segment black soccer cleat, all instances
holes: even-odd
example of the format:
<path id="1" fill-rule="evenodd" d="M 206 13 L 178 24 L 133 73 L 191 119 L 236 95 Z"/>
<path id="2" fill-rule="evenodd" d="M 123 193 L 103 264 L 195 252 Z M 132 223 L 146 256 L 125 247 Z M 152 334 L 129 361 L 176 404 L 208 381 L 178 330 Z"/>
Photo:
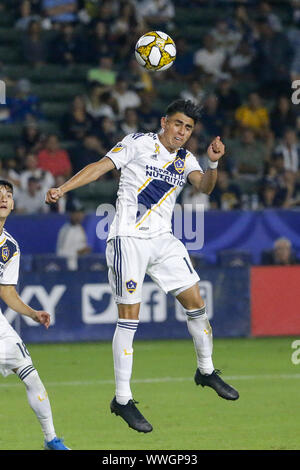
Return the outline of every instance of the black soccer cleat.
<path id="1" fill-rule="evenodd" d="M 152 431 L 152 426 L 144 417 L 140 412 L 135 405 L 136 402 L 131 398 L 126 405 L 122 405 L 117 402 L 115 396 L 110 404 L 111 412 L 121 417 L 127 422 L 128 426 L 135 430 L 139 432 L 147 433 Z"/>
<path id="2" fill-rule="evenodd" d="M 215 370 L 210 374 L 201 374 L 200 370 L 197 368 L 194 378 L 196 385 L 201 385 L 202 387 L 207 386 L 213 388 L 219 396 L 225 399 L 230 400 L 236 400 L 239 398 L 239 394 L 237 390 L 236 390 L 228 384 L 223 381 L 219 376 L 220 372 L 219 370 Z"/>

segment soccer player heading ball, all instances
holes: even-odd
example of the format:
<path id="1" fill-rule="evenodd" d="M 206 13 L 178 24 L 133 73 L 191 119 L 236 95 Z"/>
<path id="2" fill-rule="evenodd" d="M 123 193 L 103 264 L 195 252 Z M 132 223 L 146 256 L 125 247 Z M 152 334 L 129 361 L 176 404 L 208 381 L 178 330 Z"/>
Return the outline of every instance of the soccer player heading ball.
<path id="1" fill-rule="evenodd" d="M 152 432 L 152 426 L 141 414 L 137 408 L 133 399 L 130 384 L 133 361 L 133 342 L 135 333 L 138 327 L 140 304 L 142 300 L 142 286 L 146 273 L 166 293 L 171 293 L 185 309 L 188 329 L 194 342 L 198 365 L 194 379 L 196 384 L 213 388 L 219 396 L 228 400 L 236 400 L 239 396 L 238 392 L 220 378 L 214 367 L 212 359 L 213 340 L 211 327 L 207 317 L 205 304 L 200 294 L 198 282 L 199 278 L 191 263 L 188 252 L 182 242 L 175 238 L 171 229 L 171 220 L 176 199 L 187 181 L 200 191 L 209 195 L 216 184 L 218 160 L 225 154 L 224 145 L 218 135 L 207 148 L 209 167 L 204 173 L 193 155 L 184 148 L 193 131 L 195 124 L 200 119 L 200 108 L 190 101 L 180 99 L 170 104 L 161 120 L 161 130 L 157 133 L 138 133 L 128 135 L 111 150 L 99 161 L 88 165 L 61 186 L 49 189 L 46 196 L 46 203 L 54 203 L 67 192 L 96 180 L 112 169 L 116 168 L 121 171 L 115 216 L 108 235 L 106 255 L 110 285 L 118 308 L 118 320 L 113 340 L 113 353 L 116 388 L 116 393 L 110 405 L 112 412 L 122 417 L 130 427 L 140 432 Z"/>

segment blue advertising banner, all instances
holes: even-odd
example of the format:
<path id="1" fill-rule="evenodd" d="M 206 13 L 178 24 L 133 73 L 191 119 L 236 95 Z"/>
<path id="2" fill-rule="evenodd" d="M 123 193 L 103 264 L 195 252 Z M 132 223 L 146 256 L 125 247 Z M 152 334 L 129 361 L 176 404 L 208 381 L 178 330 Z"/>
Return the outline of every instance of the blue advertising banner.
<path id="1" fill-rule="evenodd" d="M 23 300 L 34 308 L 48 311 L 51 315 L 51 325 L 48 330 L 24 316 L 19 315 L 2 304 L 2 310 L 7 319 L 21 336 L 25 343 L 67 342 L 112 340 L 117 318 L 117 311 L 108 282 L 106 273 L 77 272 L 21 273 L 18 290 Z M 250 335 L 250 313 L 249 268 L 224 268 L 210 267 L 199 272 L 201 279 L 200 284 L 201 294 L 206 302 L 208 314 L 215 337 L 238 337 Z M 143 287 L 143 301 L 140 314 L 140 322 L 135 339 L 165 339 L 188 338 L 185 313 L 179 302 L 170 295 L 166 296 L 160 288 L 147 277 Z"/>
<path id="2" fill-rule="evenodd" d="M 261 211 L 219 211 L 213 210 L 203 213 L 187 213 L 181 217 L 180 209 L 177 205 L 177 216 L 173 222 L 174 235 L 182 241 L 190 252 L 199 252 L 211 263 L 216 263 L 219 251 L 232 249 L 250 252 L 253 264 L 260 264 L 262 251 L 271 249 L 276 238 L 283 236 L 289 238 L 296 254 L 300 257 L 300 210 L 269 209 Z M 69 218 L 64 214 L 47 214 L 30 216 L 20 215 L 12 215 L 7 221 L 5 227 L 18 242 L 22 253 L 32 255 L 44 253 L 55 253 L 58 231 Z M 87 214 L 83 224 L 87 234 L 88 242 L 92 249 L 93 253 L 105 253 L 106 239 L 110 220 L 104 211 L 97 215 L 93 214 Z M 100 232 L 104 232 L 104 236 L 100 237 Z"/>

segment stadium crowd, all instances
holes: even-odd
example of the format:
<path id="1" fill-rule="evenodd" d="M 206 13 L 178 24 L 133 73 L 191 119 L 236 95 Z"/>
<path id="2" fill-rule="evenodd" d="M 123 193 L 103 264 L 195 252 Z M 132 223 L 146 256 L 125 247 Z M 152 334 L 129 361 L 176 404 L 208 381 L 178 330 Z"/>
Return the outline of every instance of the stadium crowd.
<path id="1" fill-rule="evenodd" d="M 159 85 L 164 81 L 183 84 L 179 96 L 203 104 L 202 118 L 189 142 L 189 148 L 199 159 L 202 166 L 206 166 L 205 150 L 212 137 L 220 135 L 226 145 L 226 155 L 220 164 L 217 185 L 209 199 L 200 194 L 193 194 L 188 186 L 182 193 L 181 203 L 204 203 L 207 209 L 224 209 L 295 208 L 300 205 L 300 108 L 292 100 L 292 82 L 300 79 L 300 2 L 296 0 L 285 0 L 284 7 L 288 21 L 283 21 L 276 8 L 278 2 L 254 0 L 235 1 L 215 0 L 194 0 L 189 2 L 189 8 L 215 7 L 215 22 L 202 36 L 201 46 L 195 50 L 175 20 L 177 8 L 187 7 L 185 0 L 13 0 L 2 4 L 3 11 L 12 2 L 18 13 L 14 27 L 22 32 L 22 51 L 24 62 L 37 69 L 47 64 L 58 64 L 62 67 L 70 67 L 74 64 L 88 64 L 89 68 L 85 79 L 85 93 L 74 96 L 67 111 L 60 120 L 60 134 L 44 134 L 39 124 L 45 119 L 42 100 L 32 92 L 31 82 L 25 77 L 13 83 L 9 76 L 3 78 L 13 85 L 14 92 L 7 99 L 6 106 L 1 106 L 0 125 L 21 123 L 23 131 L 20 140 L 16 142 L 14 158 L 0 159 L 2 177 L 8 177 L 16 186 L 16 210 L 20 213 L 34 213 L 52 210 L 66 211 L 69 202 L 50 208 L 41 202 L 48 186 L 57 185 L 89 163 L 97 160 L 126 134 L 138 131 L 158 131 L 162 111 L 152 105 L 160 97 Z M 133 52 L 137 38 L 152 29 L 168 32 L 176 42 L 177 58 L 172 68 L 163 73 L 152 74 L 144 71 L 136 62 Z M 118 175 L 116 171 L 105 177 L 113 202 Z M 64 140 L 72 144 L 68 149 L 61 144 Z M 231 14 L 225 15 L 229 6 Z"/>

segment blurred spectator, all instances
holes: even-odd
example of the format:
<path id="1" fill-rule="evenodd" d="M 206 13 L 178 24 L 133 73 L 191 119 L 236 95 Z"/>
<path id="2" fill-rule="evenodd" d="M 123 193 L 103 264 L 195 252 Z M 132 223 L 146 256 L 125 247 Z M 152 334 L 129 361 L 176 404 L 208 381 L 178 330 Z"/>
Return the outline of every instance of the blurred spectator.
<path id="1" fill-rule="evenodd" d="M 113 93 L 113 97 L 114 97 L 117 103 L 118 109 L 118 118 L 121 119 L 124 117 L 124 113 L 127 107 L 133 108 L 137 108 L 141 105 L 141 100 L 138 94 L 134 90 L 130 90 L 127 82 L 125 78 L 120 74 L 117 78 Z"/>
<path id="2" fill-rule="evenodd" d="M 55 183 L 55 180 L 52 174 L 48 171 L 43 170 L 42 168 L 38 167 L 38 157 L 34 153 L 30 153 L 26 156 L 25 163 L 25 168 L 20 174 L 20 185 L 21 189 L 25 191 L 28 186 L 29 178 L 34 177 L 38 181 L 39 185 L 39 189 L 45 194 L 49 188 L 54 187 Z"/>
<path id="3" fill-rule="evenodd" d="M 229 210 L 241 208 L 241 191 L 238 185 L 231 181 L 227 172 L 223 170 L 218 171 L 218 176 L 216 185 L 213 191 L 210 196 L 210 208 L 213 209 Z"/>
<path id="4" fill-rule="evenodd" d="M 126 108 L 124 112 L 124 116 L 121 122 L 120 123 L 120 127 L 121 133 L 125 135 L 138 132 L 140 127 L 137 110 L 133 108 Z"/>
<path id="5" fill-rule="evenodd" d="M 82 96 L 77 95 L 73 100 L 69 111 L 66 113 L 64 115 L 61 122 L 61 128 L 64 138 L 68 140 L 72 140 L 77 141 L 83 138 L 86 134 L 90 132 L 94 124 L 93 119 L 87 112 L 85 102 Z"/>
<path id="6" fill-rule="evenodd" d="M 24 34 L 22 45 L 23 56 L 26 62 L 32 66 L 37 67 L 42 65 L 47 62 L 47 53 L 48 55 L 47 45 L 42 32 L 41 23 L 37 21 L 32 21 L 29 25 L 27 30 Z"/>
<path id="7" fill-rule="evenodd" d="M 77 0 L 41 0 L 42 11 L 45 16 L 50 19 L 52 23 L 66 23 L 73 22 L 77 21 Z"/>
<path id="8" fill-rule="evenodd" d="M 10 158 L 6 158 L 2 160 L 0 160 L 1 162 L 1 178 L 5 179 L 5 178 L 9 180 L 14 186 L 16 189 L 20 188 L 20 171 L 18 159 L 16 157 L 12 157 Z"/>
<path id="9" fill-rule="evenodd" d="M 290 70 L 290 77 L 292 81 L 295 80 L 300 79 L 300 31 L 299 27 L 300 21 L 297 28 L 296 26 L 292 28 L 290 28 L 287 32 L 287 36 L 291 45 L 293 52 L 293 59 L 291 63 Z"/>
<path id="10" fill-rule="evenodd" d="M 32 120 L 25 122 L 22 128 L 20 143 L 25 149 L 26 153 L 31 152 L 38 152 L 43 144 L 44 136 L 39 127 L 37 122 Z"/>
<path id="11" fill-rule="evenodd" d="M 26 31 L 28 27 L 32 21 L 41 22 L 43 18 L 39 15 L 32 12 L 31 1 L 29 0 L 23 0 L 19 6 L 20 16 L 16 22 L 15 24 L 15 28 L 21 30 Z"/>
<path id="12" fill-rule="evenodd" d="M 234 30 L 239 32 L 244 39 L 251 42 L 253 35 L 253 26 L 252 21 L 248 12 L 247 5 L 245 4 L 237 3 L 231 19 L 231 25 Z"/>
<path id="13" fill-rule="evenodd" d="M 92 82 L 89 87 L 87 95 L 85 97 L 85 101 L 86 111 L 93 119 L 97 119 L 102 117 L 107 116 L 114 120 L 116 118 L 115 111 L 117 111 L 117 105 L 112 96 L 111 92 L 106 90 L 108 89 L 97 82 Z"/>
<path id="14" fill-rule="evenodd" d="M 104 147 L 106 152 L 110 150 L 114 146 L 116 142 L 120 138 L 120 134 L 117 128 L 115 121 L 105 115 L 104 117 L 97 122 L 93 128 L 93 134 L 96 135 L 101 142 Z"/>
<path id="15" fill-rule="evenodd" d="M 246 40 L 241 40 L 235 52 L 229 57 L 227 65 L 229 71 L 235 79 L 240 80 L 254 80 L 254 74 L 253 67 L 255 56 L 254 50 Z"/>
<path id="16" fill-rule="evenodd" d="M 175 16 L 175 8 L 172 0 L 143 0 L 139 3 L 137 3 L 138 14 L 147 25 L 149 26 L 150 30 L 170 31 L 173 27 L 173 20 Z"/>
<path id="17" fill-rule="evenodd" d="M 72 171 L 70 159 L 68 152 L 60 147 L 58 136 L 54 134 L 50 134 L 47 139 L 45 146 L 38 154 L 38 166 L 42 169 L 50 172 L 54 176 L 62 175 L 66 177 L 70 177 Z"/>
<path id="18" fill-rule="evenodd" d="M 85 49 L 84 44 L 83 38 L 76 33 L 74 25 L 71 23 L 67 23 L 63 25 L 62 24 L 61 29 L 51 43 L 49 47 L 49 59 L 52 63 L 64 65 L 71 65 L 77 63 L 84 62 Z"/>
<path id="19" fill-rule="evenodd" d="M 235 116 L 237 123 L 241 128 L 250 128 L 254 131 L 257 136 L 261 137 L 266 136 L 267 132 L 269 129 L 269 114 L 267 109 L 262 103 L 260 95 L 256 92 L 251 92 L 248 96 L 247 102 L 238 107 L 236 111 Z"/>
<path id="20" fill-rule="evenodd" d="M 186 100 L 190 100 L 196 104 L 200 104 L 202 101 L 205 95 L 205 90 L 202 83 L 201 82 L 201 78 L 197 79 L 194 79 L 189 85 L 188 81 L 187 87 L 183 89 L 184 90 L 180 93 L 180 97 Z"/>
<path id="21" fill-rule="evenodd" d="M 99 59 L 103 56 L 108 56 L 111 52 L 112 48 L 109 42 L 108 37 L 108 28 L 106 24 L 102 21 L 97 21 L 92 31 L 88 40 L 88 48 L 86 57 L 87 57 L 86 63 L 99 63 Z"/>
<path id="22" fill-rule="evenodd" d="M 223 127 L 225 123 L 225 119 L 224 116 L 223 111 L 219 106 L 217 98 L 214 93 L 209 93 L 204 102 L 201 118 L 201 121 L 206 133 L 212 137 L 221 136 L 223 132 Z"/>
<path id="23" fill-rule="evenodd" d="M 194 55 L 194 64 L 197 68 L 197 72 L 206 74 L 210 78 L 216 80 L 220 77 L 222 73 L 222 69 L 225 62 L 226 56 L 224 51 L 218 49 L 216 46 L 215 40 L 211 34 L 205 34 L 203 41 L 203 47 L 196 51 Z"/>
<path id="24" fill-rule="evenodd" d="M 299 172 L 300 166 L 300 143 L 297 137 L 295 130 L 291 128 L 284 130 L 282 141 L 275 147 L 275 153 L 279 153 L 283 155 L 284 162 L 284 166 L 285 170 L 296 174 Z"/>
<path id="25" fill-rule="evenodd" d="M 137 109 L 139 116 L 139 121 L 141 130 L 145 132 L 157 132 L 160 122 L 160 118 L 161 116 L 159 112 L 154 109 L 152 105 L 153 101 L 153 97 L 151 93 L 141 93 L 141 105 Z"/>
<path id="26" fill-rule="evenodd" d="M 258 189 L 259 201 L 260 207 L 264 208 L 289 207 L 293 188 L 287 185 L 283 163 L 283 157 L 280 155 L 275 155 L 270 162 L 267 163 L 264 177 L 262 179 Z"/>
<path id="27" fill-rule="evenodd" d="M 113 23 L 119 12 L 119 0 L 103 0 L 99 1 L 91 0 L 86 2 L 85 2 L 91 17 L 91 24 L 93 25 L 100 20 L 105 23 L 109 27 Z"/>
<path id="28" fill-rule="evenodd" d="M 284 237 L 280 237 L 274 242 L 273 249 L 269 251 L 264 251 L 262 254 L 261 264 L 266 265 L 281 265 L 285 266 L 299 264 L 299 261 L 295 255 L 292 248 L 292 244 L 289 239 Z"/>
<path id="29" fill-rule="evenodd" d="M 240 136 L 228 146 L 228 152 L 234 163 L 234 171 L 233 171 L 236 183 L 240 186 L 243 192 L 248 192 L 255 191 L 258 179 L 262 177 L 265 163 L 268 157 L 267 149 L 264 143 L 256 139 L 254 131 L 249 128 L 242 130 L 242 131 Z"/>
<path id="30" fill-rule="evenodd" d="M 221 79 L 218 83 L 216 87 L 215 92 L 219 108 L 220 108 L 226 117 L 226 119 L 233 120 L 235 110 L 241 105 L 241 100 L 239 92 L 235 88 L 232 80 L 230 76 Z"/>
<path id="31" fill-rule="evenodd" d="M 16 205 L 16 212 L 20 214 L 32 214 L 45 213 L 49 211 L 49 207 L 45 203 L 45 194 L 41 189 L 38 181 L 35 177 L 31 176 L 28 180 L 26 189 L 19 192 L 18 195 L 15 199 Z"/>
<path id="32" fill-rule="evenodd" d="M 230 28 L 228 21 L 225 17 L 218 19 L 215 24 L 214 28 L 209 32 L 213 37 L 215 41 L 216 47 L 220 50 L 222 50 L 227 57 L 232 55 L 236 50 L 242 37 L 241 33 L 238 31 Z"/>
<path id="33" fill-rule="evenodd" d="M 109 55 L 105 56 L 100 56 L 99 63 L 98 67 L 92 68 L 88 71 L 87 77 L 89 81 L 96 81 L 103 85 L 112 87 L 116 83 L 116 79 L 117 73 L 114 67 L 113 57 Z"/>
<path id="34" fill-rule="evenodd" d="M 31 121 L 33 117 L 39 119 L 43 118 L 43 115 L 40 109 L 40 101 L 38 97 L 31 92 L 31 84 L 29 80 L 25 79 L 20 79 L 17 83 L 15 89 L 15 94 L 11 97 L 7 97 L 7 107 L 9 111 L 9 117 L 7 122 L 21 122 L 27 119 Z"/>
<path id="35" fill-rule="evenodd" d="M 297 128 L 297 115 L 293 107 L 291 100 L 288 96 L 282 95 L 276 100 L 275 105 L 273 109 L 270 114 L 270 127 L 273 132 L 276 139 L 282 138 L 284 133 L 287 128 Z"/>
<path id="36" fill-rule="evenodd" d="M 276 154 L 281 154 L 283 158 L 283 167 L 285 174 L 286 183 L 290 189 L 289 195 L 291 196 L 294 192 L 296 184 L 300 182 L 300 144 L 296 132 L 292 129 L 286 129 L 283 135 L 281 142 L 275 147 L 274 152 Z"/>
<path id="37" fill-rule="evenodd" d="M 138 92 L 144 91 L 150 93 L 154 90 L 153 84 L 153 80 L 151 74 L 140 66 L 136 60 L 134 56 L 129 60 L 127 70 L 121 73 L 125 76 L 124 77 L 128 83 L 129 87 Z"/>
<path id="38" fill-rule="evenodd" d="M 63 256 L 67 258 L 68 268 L 71 270 L 77 270 L 78 257 L 91 252 L 91 249 L 87 241 L 87 237 L 83 226 L 84 212 L 83 208 L 77 200 L 73 200 L 73 207 L 70 208 L 69 221 L 64 224 L 59 231 L 57 241 L 56 254 L 59 256 Z"/>
<path id="39" fill-rule="evenodd" d="M 191 80 L 194 76 L 195 69 L 194 62 L 194 55 L 193 51 L 189 48 L 187 40 L 184 36 L 179 36 L 181 37 L 175 38 L 176 50 L 177 54 L 176 55 L 176 59 L 170 71 L 171 75 L 178 79 L 182 78 L 186 80 Z"/>
<path id="40" fill-rule="evenodd" d="M 120 6 L 119 10 L 118 15 L 112 23 L 110 27 L 111 32 L 114 40 L 122 41 L 127 36 L 132 34 L 135 32 L 138 25 L 139 19 L 137 14 L 136 7 L 135 3 L 128 1 L 120 2 Z"/>
<path id="41" fill-rule="evenodd" d="M 273 30 L 278 32 L 282 31 L 282 23 L 280 18 L 273 10 L 273 6 L 271 2 L 265 1 L 260 1 L 258 4 L 258 16 L 265 18 Z"/>
<path id="42" fill-rule="evenodd" d="M 293 57 L 293 50 L 287 37 L 284 33 L 274 31 L 268 21 L 263 19 L 257 22 L 257 25 L 260 37 L 256 44 L 256 51 L 255 70 L 257 80 L 261 83 L 261 87 L 260 91 L 263 96 L 269 98 L 276 97 L 280 93 L 288 93 L 290 90 L 290 69 Z"/>
<path id="43" fill-rule="evenodd" d="M 104 156 L 106 152 L 100 140 L 96 136 L 91 134 L 87 134 L 77 145 L 70 150 L 70 156 L 74 175 L 84 167 L 89 164 L 97 161 Z"/>

